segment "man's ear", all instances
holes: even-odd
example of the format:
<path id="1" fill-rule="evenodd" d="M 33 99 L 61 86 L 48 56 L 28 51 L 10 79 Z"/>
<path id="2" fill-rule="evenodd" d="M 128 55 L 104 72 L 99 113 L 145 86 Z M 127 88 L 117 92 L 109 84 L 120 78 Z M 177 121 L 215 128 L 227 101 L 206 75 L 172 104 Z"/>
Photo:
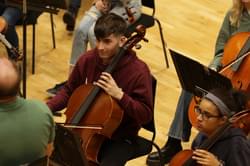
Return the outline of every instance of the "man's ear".
<path id="1" fill-rule="evenodd" d="M 119 46 L 122 47 L 127 40 L 128 39 L 124 36 L 121 36 Z"/>

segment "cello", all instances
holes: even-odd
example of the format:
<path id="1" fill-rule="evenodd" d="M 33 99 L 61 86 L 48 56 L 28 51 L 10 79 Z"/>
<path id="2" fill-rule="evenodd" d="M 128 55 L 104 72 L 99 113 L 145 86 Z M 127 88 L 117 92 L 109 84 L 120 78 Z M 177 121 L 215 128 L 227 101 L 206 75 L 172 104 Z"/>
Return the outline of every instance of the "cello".
<path id="1" fill-rule="evenodd" d="M 250 32 L 242 32 L 234 35 L 229 39 L 225 46 L 224 50 L 224 54 L 221 61 L 222 65 L 222 69 L 218 72 L 221 74 L 225 76 L 230 79 L 233 86 L 236 89 L 247 92 L 250 92 L 250 77 L 247 77 L 247 74 L 250 73 Z M 188 112 L 188 116 L 191 123 L 194 128 L 196 125 L 196 115 L 194 111 L 194 108 L 197 103 L 199 99 L 198 99 L 194 97 L 193 98 L 190 103 Z M 250 104 L 248 103 L 246 107 L 250 109 Z M 243 130 L 248 133 L 250 131 L 245 129 Z M 244 126 L 246 125 L 241 125 Z"/>
<path id="2" fill-rule="evenodd" d="M 83 151 L 88 161 L 92 163 L 98 163 L 98 159 L 97 159 L 99 151 L 104 140 L 111 137 L 113 133 L 119 126 L 122 120 L 123 116 L 123 111 L 118 104 L 113 98 L 103 91 L 102 92 L 100 87 L 89 84 L 85 85 L 81 85 L 74 91 L 69 100 L 66 112 L 65 112 L 67 119 L 65 124 L 71 124 L 65 127 L 71 127 L 74 132 L 78 134 L 83 141 L 82 146 Z M 117 55 L 113 57 L 111 62 L 104 72 L 112 73 L 120 60 L 124 55 L 127 50 L 130 49 L 143 39 L 146 32 L 144 26 L 138 26 L 136 34 L 130 37 L 120 49 Z"/>
<path id="3" fill-rule="evenodd" d="M 20 52 L 17 48 L 13 47 L 5 37 L 4 35 L 0 33 L 0 42 L 2 42 L 6 47 L 7 48 L 10 50 L 11 54 L 10 56 L 12 57 L 9 57 L 13 60 L 18 61 L 20 60 L 20 62 L 23 58 L 22 54 Z M 0 23 L 1 25 L 1 21 Z"/>
<path id="4" fill-rule="evenodd" d="M 226 131 L 232 127 L 241 128 L 242 126 L 241 127 L 242 122 L 243 122 L 248 125 L 245 127 L 249 128 L 250 126 L 250 110 L 244 110 L 242 111 L 237 113 L 233 115 L 221 126 L 207 139 L 200 145 L 199 149 L 209 150 L 223 135 Z M 192 159 L 193 151 L 194 150 L 185 150 L 178 152 L 171 160 L 168 166 L 195 166 L 197 165 L 196 161 Z"/>

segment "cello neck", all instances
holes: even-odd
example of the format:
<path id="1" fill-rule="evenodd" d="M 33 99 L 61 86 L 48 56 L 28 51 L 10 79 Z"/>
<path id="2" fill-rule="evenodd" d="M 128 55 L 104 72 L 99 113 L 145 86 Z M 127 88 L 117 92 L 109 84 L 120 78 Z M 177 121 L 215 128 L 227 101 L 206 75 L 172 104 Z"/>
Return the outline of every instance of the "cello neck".
<path id="1" fill-rule="evenodd" d="M 228 121 L 220 127 L 207 139 L 199 146 L 199 149 L 209 150 L 221 137 L 222 136 L 223 136 L 226 131 L 231 128 L 231 122 Z"/>
<path id="2" fill-rule="evenodd" d="M 81 119 L 85 114 L 90 107 L 93 102 L 95 99 L 97 95 L 100 91 L 100 87 L 96 86 L 95 85 L 93 89 L 90 93 L 87 98 L 81 105 L 79 111 L 78 111 L 74 114 L 72 120 L 71 118 L 70 124 L 74 124 L 75 125 L 80 124 L 78 123 L 82 120 Z"/>
<path id="3" fill-rule="evenodd" d="M 111 64 L 105 69 L 105 73 L 106 72 L 111 74 L 115 68 L 122 57 L 124 55 L 127 48 L 125 48 L 121 47 L 119 50 L 118 54 L 112 58 Z"/>
<path id="4" fill-rule="evenodd" d="M 208 138 L 198 147 L 200 149 L 209 150 L 224 134 L 230 127 L 231 129 L 231 123 L 232 122 L 228 121 L 220 127 Z M 187 159 L 183 165 L 184 166 L 196 166 L 197 164 L 195 160 L 191 158 L 193 157 L 191 155 L 191 157 Z"/>

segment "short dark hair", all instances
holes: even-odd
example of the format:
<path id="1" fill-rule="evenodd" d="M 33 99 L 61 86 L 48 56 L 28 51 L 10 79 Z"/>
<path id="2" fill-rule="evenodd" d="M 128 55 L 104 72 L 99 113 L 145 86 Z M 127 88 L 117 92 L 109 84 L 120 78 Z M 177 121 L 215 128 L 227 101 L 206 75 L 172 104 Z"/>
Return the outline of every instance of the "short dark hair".
<path id="1" fill-rule="evenodd" d="M 112 34 L 117 35 L 115 36 L 121 35 L 125 35 L 127 29 L 127 25 L 124 19 L 121 17 L 117 15 L 112 13 L 108 13 L 101 16 L 97 21 L 94 28 L 94 32 L 97 40 L 99 40 L 106 37 L 110 36 Z"/>
<path id="2" fill-rule="evenodd" d="M 17 65 L 15 61 L 11 60 L 10 61 L 12 65 L 14 70 L 15 70 L 17 77 L 16 82 L 11 86 L 10 87 L 0 86 L 0 99 L 4 99 L 3 98 L 16 96 L 19 92 L 20 88 L 20 84 L 21 80 L 20 73 Z"/>

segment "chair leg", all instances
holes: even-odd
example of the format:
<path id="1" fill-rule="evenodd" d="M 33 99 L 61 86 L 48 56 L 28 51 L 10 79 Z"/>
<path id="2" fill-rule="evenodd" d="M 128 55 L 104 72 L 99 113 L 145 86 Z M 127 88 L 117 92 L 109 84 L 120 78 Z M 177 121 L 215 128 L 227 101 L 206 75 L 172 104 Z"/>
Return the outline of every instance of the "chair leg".
<path id="1" fill-rule="evenodd" d="M 51 24 L 52 36 L 53 48 L 56 48 L 55 35 L 54 30 L 54 26 L 53 15 L 54 14 L 50 13 Z"/>
<path id="2" fill-rule="evenodd" d="M 162 27 L 159 20 L 156 18 L 154 18 L 155 20 L 158 24 L 161 38 L 163 50 L 166 64 L 166 67 L 169 68 L 168 58 L 167 57 L 167 53 L 165 45 L 164 36 L 163 37 Z"/>
<path id="3" fill-rule="evenodd" d="M 152 143 L 152 144 L 156 149 L 159 155 L 160 165 L 160 166 L 164 166 L 163 159 L 161 152 L 161 151 L 158 145 L 153 142 Z"/>
<path id="4" fill-rule="evenodd" d="M 32 74 L 35 74 L 35 39 L 36 41 L 35 36 L 35 32 L 36 34 L 35 27 L 37 25 L 33 24 L 32 29 L 32 34 L 33 32 L 32 37 Z"/>

